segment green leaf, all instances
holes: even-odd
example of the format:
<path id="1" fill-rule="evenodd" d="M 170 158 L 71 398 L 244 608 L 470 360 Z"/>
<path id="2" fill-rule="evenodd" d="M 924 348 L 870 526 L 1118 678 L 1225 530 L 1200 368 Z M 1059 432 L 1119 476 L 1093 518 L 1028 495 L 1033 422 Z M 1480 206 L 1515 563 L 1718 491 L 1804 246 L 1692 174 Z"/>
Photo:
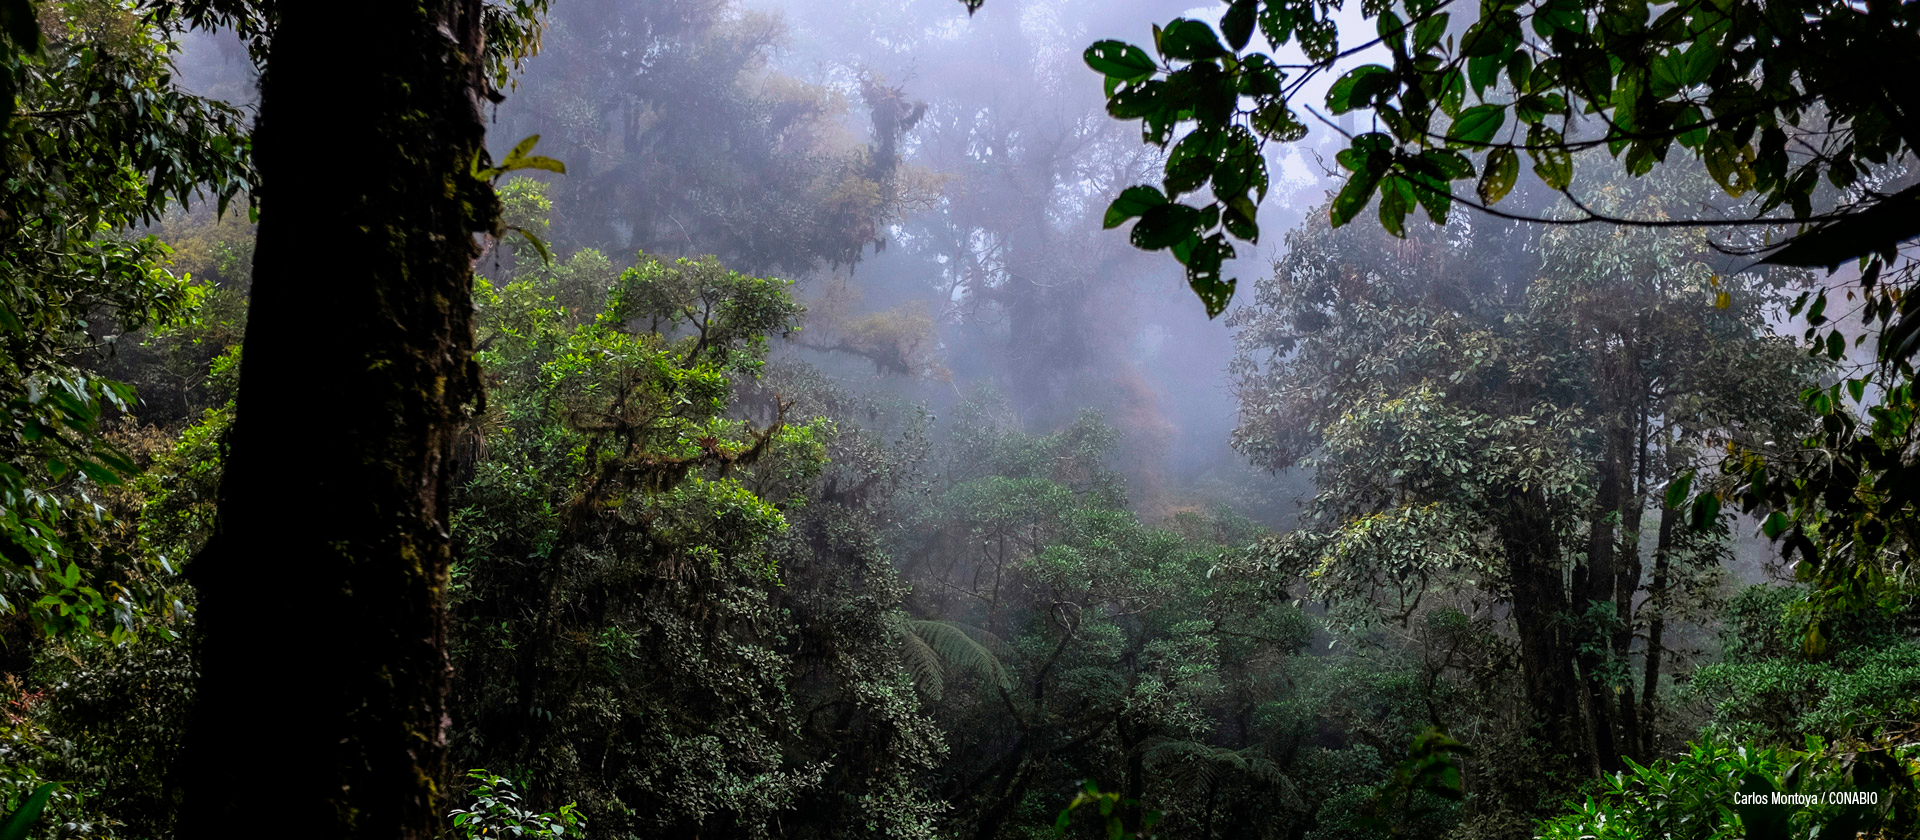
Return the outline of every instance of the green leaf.
<path id="1" fill-rule="evenodd" d="M 534 148 L 541 136 L 537 134 L 533 134 L 518 142 L 507 154 L 506 160 L 511 161 L 523 157 Z"/>
<path id="2" fill-rule="evenodd" d="M 25 803 L 0 826 L 0 840 L 25 840 L 44 809 L 52 793 L 62 785 L 51 781 L 38 786 L 27 799 Z"/>
<path id="3" fill-rule="evenodd" d="M 1447 181 L 1471 178 L 1475 173 L 1471 162 L 1463 155 L 1455 151 L 1435 148 L 1423 151 L 1417 160 L 1425 166 L 1431 167 L 1435 176 Z"/>
<path id="4" fill-rule="evenodd" d="M 1437 225 L 1445 225 L 1453 201 L 1448 184 L 1424 174 L 1413 174 L 1407 178 L 1414 186 L 1414 195 L 1422 207 L 1427 211 L 1430 221 Z"/>
<path id="5" fill-rule="evenodd" d="M 1391 70 L 1378 64 L 1369 64 L 1356 68 L 1344 75 L 1331 86 L 1326 98 L 1326 105 L 1332 113 L 1339 114 L 1371 106 L 1376 95 L 1392 88 L 1396 82 Z"/>
<path id="6" fill-rule="evenodd" d="M 1144 250 L 1160 250 L 1198 233 L 1199 210 L 1188 205 L 1177 203 L 1167 203 L 1152 207 L 1144 212 L 1132 230 L 1130 238 L 1133 245 Z"/>
<path id="7" fill-rule="evenodd" d="M 1676 509 L 1680 507 L 1691 491 L 1691 486 L 1695 476 L 1694 471 L 1689 471 L 1671 480 L 1665 494 L 1664 502 L 1667 509 Z"/>
<path id="8" fill-rule="evenodd" d="M 1503 124 L 1505 116 L 1505 106 L 1484 104 L 1464 110 L 1454 121 L 1449 131 L 1448 141 L 1467 145 L 1484 145 L 1491 141 L 1494 135 Z"/>
<path id="9" fill-rule="evenodd" d="M 1739 197 L 1752 188 L 1754 176 L 1752 165 L 1754 157 L 1752 149 L 1746 144 L 1736 141 L 1730 133 L 1721 131 L 1710 132 L 1702 157 L 1709 173 L 1730 197 Z"/>
<path id="10" fill-rule="evenodd" d="M 1255 113 L 1252 119 L 1253 128 L 1267 139 L 1282 142 L 1294 142 L 1306 136 L 1308 129 L 1282 101 L 1274 101 L 1261 106 Z"/>
<path id="11" fill-rule="evenodd" d="M 1511 191 L 1517 180 L 1518 170 L 1518 156 L 1509 148 L 1494 148 L 1488 155 L 1482 169 L 1482 176 L 1478 186 L 1478 195 L 1483 203 L 1490 206 L 1495 204 Z"/>
<path id="12" fill-rule="evenodd" d="M 1769 514 L 1762 524 L 1762 532 L 1770 539 L 1776 539 L 1787 530 L 1790 524 L 1788 519 L 1783 513 L 1776 511 Z"/>
<path id="13" fill-rule="evenodd" d="M 1191 132 L 1181 139 L 1170 152 L 1164 168 L 1165 178 L 1163 184 L 1169 199 L 1197 189 L 1211 177 L 1218 163 L 1224 138 L 1219 130 L 1203 127 Z"/>
<path id="14" fill-rule="evenodd" d="M 1438 43 L 1445 32 L 1450 14 L 1442 12 L 1433 14 L 1416 24 L 1414 30 L 1414 53 L 1424 53 L 1429 51 Z"/>
<path id="15" fill-rule="evenodd" d="M 1221 20 L 1221 31 L 1234 51 L 1244 50 L 1249 42 L 1255 25 L 1258 6 L 1257 0 L 1234 0 Z"/>
<path id="16" fill-rule="evenodd" d="M 1464 75 L 1457 67 L 1448 71 L 1439 78 L 1436 99 L 1441 111 L 1450 118 L 1457 118 L 1464 103 L 1466 81 Z"/>
<path id="17" fill-rule="evenodd" d="M 505 229 L 519 234 L 529 242 L 541 257 L 544 264 L 552 264 L 552 256 L 546 243 L 538 236 L 518 226 L 508 225 Z"/>
<path id="18" fill-rule="evenodd" d="M 1501 66 L 1501 59 L 1496 55 L 1472 56 L 1467 63 L 1467 80 L 1477 93 L 1483 94 L 1496 80 Z"/>
<path id="19" fill-rule="evenodd" d="M 1151 186 L 1141 185 L 1125 189 L 1110 205 L 1106 212 L 1103 222 L 1104 228 L 1109 229 L 1117 227 L 1129 219 L 1139 217 L 1153 207 L 1165 204 L 1169 201 L 1161 191 Z"/>
<path id="20" fill-rule="evenodd" d="M 1148 117 L 1159 112 L 1167 106 L 1160 98 L 1165 89 L 1165 82 L 1151 80 L 1143 83 L 1129 85 L 1120 89 L 1109 97 L 1107 108 L 1109 115 L 1117 119 L 1138 119 Z"/>
<path id="21" fill-rule="evenodd" d="M 1702 493 L 1694 499 L 1691 514 L 1691 524 L 1696 529 L 1703 529 L 1708 527 L 1716 521 L 1721 510 L 1721 501 L 1715 493 Z"/>
<path id="22" fill-rule="evenodd" d="M 1170 22 L 1162 33 L 1158 43 L 1161 53 L 1171 58 L 1192 61 L 1216 58 L 1230 54 L 1219 41 L 1212 28 L 1203 22 L 1182 18 L 1178 18 Z"/>
<path id="23" fill-rule="evenodd" d="M 1330 219 L 1333 227 L 1342 227 L 1367 206 L 1380 180 L 1380 176 L 1363 169 L 1350 176 L 1342 189 L 1336 196 L 1330 207 Z"/>
<path id="24" fill-rule="evenodd" d="M 1391 50 L 1397 54 L 1405 53 L 1405 43 L 1407 35 L 1406 26 L 1402 18 L 1390 9 L 1380 12 L 1377 20 L 1376 30 L 1382 42 L 1389 46 Z"/>
<path id="25" fill-rule="evenodd" d="M 1084 54 L 1084 60 L 1090 68 L 1108 77 L 1131 82 L 1143 81 L 1151 76 L 1157 68 L 1150 55 L 1143 49 L 1118 40 L 1101 40 L 1088 47 Z"/>
<path id="26" fill-rule="evenodd" d="M 1718 58 L 1718 51 L 1710 38 L 1703 37 L 1696 40 L 1680 57 L 1676 74 L 1680 83 L 1687 86 L 1703 84 L 1709 80 Z"/>
<path id="27" fill-rule="evenodd" d="M 100 464 L 87 460 L 82 460 L 75 463 L 81 472 L 95 483 L 102 486 L 117 486 L 123 483 L 123 479 L 115 472 Z"/>
<path id="28" fill-rule="evenodd" d="M 1218 316 L 1230 302 L 1237 280 L 1222 279 L 1220 275 L 1224 261 L 1235 256 L 1234 250 L 1223 234 L 1215 233 L 1202 239 L 1197 237 L 1185 244 L 1189 247 L 1176 249 L 1187 269 L 1187 276 L 1190 287 L 1201 300 L 1210 318 Z"/>
<path id="29" fill-rule="evenodd" d="M 1542 125 L 1533 125 L 1528 132 L 1529 155 L 1534 159 L 1534 173 L 1552 189 L 1565 189 L 1570 183 L 1572 175 L 1571 157 L 1558 130 Z"/>
<path id="30" fill-rule="evenodd" d="M 560 174 L 566 174 L 565 164 L 556 159 L 542 156 L 530 156 L 516 160 L 514 166 L 505 167 L 507 171 L 522 169 L 537 169 L 554 172 Z"/>
<path id="31" fill-rule="evenodd" d="M 1397 175 L 1391 175 L 1382 179 L 1379 188 L 1381 199 L 1379 209 L 1379 217 L 1384 230 L 1397 238 L 1405 238 L 1405 218 L 1415 203 L 1412 187 L 1405 178 Z"/>

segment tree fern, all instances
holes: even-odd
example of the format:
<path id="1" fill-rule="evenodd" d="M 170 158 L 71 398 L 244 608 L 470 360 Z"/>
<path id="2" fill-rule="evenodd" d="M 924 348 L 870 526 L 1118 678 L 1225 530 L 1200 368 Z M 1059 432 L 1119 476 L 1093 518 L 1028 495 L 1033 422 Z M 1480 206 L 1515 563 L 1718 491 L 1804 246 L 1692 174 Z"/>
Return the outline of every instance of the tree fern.
<path id="1" fill-rule="evenodd" d="M 896 626 L 902 662 L 913 676 L 917 685 L 933 700 L 943 697 L 945 676 L 959 670 L 974 672 L 1003 691 L 1012 691 L 1012 679 L 995 652 L 1000 643 L 998 639 L 986 631 L 952 621 L 913 619 L 902 616 Z"/>
<path id="2" fill-rule="evenodd" d="M 1206 790 L 1226 776 L 1243 776 L 1256 785 L 1274 788 L 1290 801 L 1298 796 L 1291 781 L 1281 770 L 1278 764 L 1258 752 L 1257 745 L 1235 750 L 1188 740 L 1162 740 L 1144 747 L 1144 762 L 1171 785 L 1190 793 L 1197 793 Z"/>

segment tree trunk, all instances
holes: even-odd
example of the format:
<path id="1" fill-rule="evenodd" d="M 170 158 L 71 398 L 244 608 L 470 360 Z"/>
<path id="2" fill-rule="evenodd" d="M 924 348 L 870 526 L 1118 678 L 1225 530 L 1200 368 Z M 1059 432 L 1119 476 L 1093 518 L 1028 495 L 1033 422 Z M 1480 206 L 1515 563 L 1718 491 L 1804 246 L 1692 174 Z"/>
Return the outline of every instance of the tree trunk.
<path id="1" fill-rule="evenodd" d="M 1615 603 L 1616 569 L 1616 526 L 1622 498 L 1622 488 L 1627 472 L 1621 465 L 1627 450 L 1619 443 L 1625 429 L 1608 429 L 1605 434 L 1605 445 L 1598 473 L 1598 489 L 1589 517 L 1589 541 L 1584 586 L 1576 586 L 1576 609 L 1591 616 L 1594 608 Z M 1611 772 L 1621 767 L 1614 732 L 1613 695 L 1602 671 L 1606 652 L 1611 650 L 1613 633 L 1582 621 L 1583 630 L 1594 635 L 1584 640 L 1579 658 L 1589 708 L 1595 767 L 1599 772 Z"/>
<path id="2" fill-rule="evenodd" d="M 1641 724 L 1643 755 L 1651 755 L 1654 749 L 1653 736 L 1660 671 L 1662 667 L 1664 622 L 1668 598 L 1670 555 L 1677 512 L 1663 510 L 1659 525 L 1649 597 L 1648 635 L 1641 701 L 1644 719 Z"/>
<path id="3" fill-rule="evenodd" d="M 1644 761 L 1642 722 L 1630 681 L 1631 649 L 1635 624 L 1633 601 L 1644 575 L 1640 551 L 1641 532 L 1649 478 L 1648 462 L 1651 431 L 1646 405 L 1643 401 L 1637 413 L 1634 433 L 1637 443 L 1631 463 L 1633 480 L 1621 510 L 1621 534 L 1615 591 L 1615 604 L 1620 620 L 1612 641 L 1615 655 L 1627 672 L 1628 681 L 1618 695 L 1621 728 L 1620 749 L 1622 754 Z"/>
<path id="4" fill-rule="evenodd" d="M 1576 679 L 1573 669 L 1573 653 L 1566 624 L 1569 602 L 1559 546 L 1554 538 L 1550 514 L 1540 508 L 1539 501 L 1515 492 L 1510 498 L 1513 519 L 1506 526 L 1503 542 L 1507 557 L 1512 610 L 1528 707 L 1537 734 L 1548 744 L 1565 745 L 1573 767 L 1584 767 L 1586 750 L 1579 745 L 1581 738 L 1568 743 L 1564 733 L 1580 731 Z"/>
<path id="5" fill-rule="evenodd" d="M 199 597 L 201 677 L 184 770 L 183 837 L 215 837 L 251 833 L 300 838 L 431 838 L 440 826 L 448 678 L 443 601 L 450 552 L 446 503 L 456 433 L 482 398 L 472 351 L 470 272 L 475 232 L 493 227 L 499 208 L 489 186 L 469 174 L 483 142 L 480 0 L 348 0 L 336 3 L 282 2 L 263 81 L 256 143 L 262 213 L 243 369 L 214 538 L 188 568 Z"/>

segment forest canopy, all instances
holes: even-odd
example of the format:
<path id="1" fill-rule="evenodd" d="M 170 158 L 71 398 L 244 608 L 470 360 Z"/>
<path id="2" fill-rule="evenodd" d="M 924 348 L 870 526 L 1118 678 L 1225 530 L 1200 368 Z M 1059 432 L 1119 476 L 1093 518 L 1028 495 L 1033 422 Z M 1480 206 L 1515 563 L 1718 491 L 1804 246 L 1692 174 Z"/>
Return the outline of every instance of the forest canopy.
<path id="1" fill-rule="evenodd" d="M 171 838 L 266 832 L 300 838 L 1171 838 L 1273 840 L 1920 837 L 1920 616 L 1915 583 L 1914 178 L 1912 3 L 1224 2 L 1207 12 L 1146 0 L 847 3 L 842 0 L 351 0 L 326 6 L 234 0 L 0 0 L 0 773 L 0 838 Z"/>

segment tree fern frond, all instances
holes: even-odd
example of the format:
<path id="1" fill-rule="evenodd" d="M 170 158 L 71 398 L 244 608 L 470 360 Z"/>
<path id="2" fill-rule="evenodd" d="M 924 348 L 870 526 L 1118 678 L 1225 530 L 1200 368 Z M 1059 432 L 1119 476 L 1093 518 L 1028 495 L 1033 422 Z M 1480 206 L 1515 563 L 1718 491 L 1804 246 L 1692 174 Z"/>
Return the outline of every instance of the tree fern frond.
<path id="1" fill-rule="evenodd" d="M 1237 750 L 1192 741 L 1167 739 L 1144 747 L 1144 761 L 1172 785 L 1190 792 L 1198 792 L 1211 786 L 1225 774 L 1242 775 L 1257 784 L 1276 788 L 1289 797 L 1296 795 L 1291 781 L 1272 760 L 1259 753 L 1257 745 Z"/>
<path id="2" fill-rule="evenodd" d="M 896 623 L 895 631 L 899 640 L 901 661 L 911 675 L 916 685 L 929 700 L 939 701 L 944 695 L 943 669 L 939 655 L 923 638 L 908 627 L 906 620 Z"/>
<path id="3" fill-rule="evenodd" d="M 906 634 L 917 639 L 951 668 L 972 671 L 980 674 L 1004 691 L 1011 691 L 1013 680 L 995 652 L 1000 641 L 989 632 L 951 621 L 907 619 L 902 622 Z"/>

